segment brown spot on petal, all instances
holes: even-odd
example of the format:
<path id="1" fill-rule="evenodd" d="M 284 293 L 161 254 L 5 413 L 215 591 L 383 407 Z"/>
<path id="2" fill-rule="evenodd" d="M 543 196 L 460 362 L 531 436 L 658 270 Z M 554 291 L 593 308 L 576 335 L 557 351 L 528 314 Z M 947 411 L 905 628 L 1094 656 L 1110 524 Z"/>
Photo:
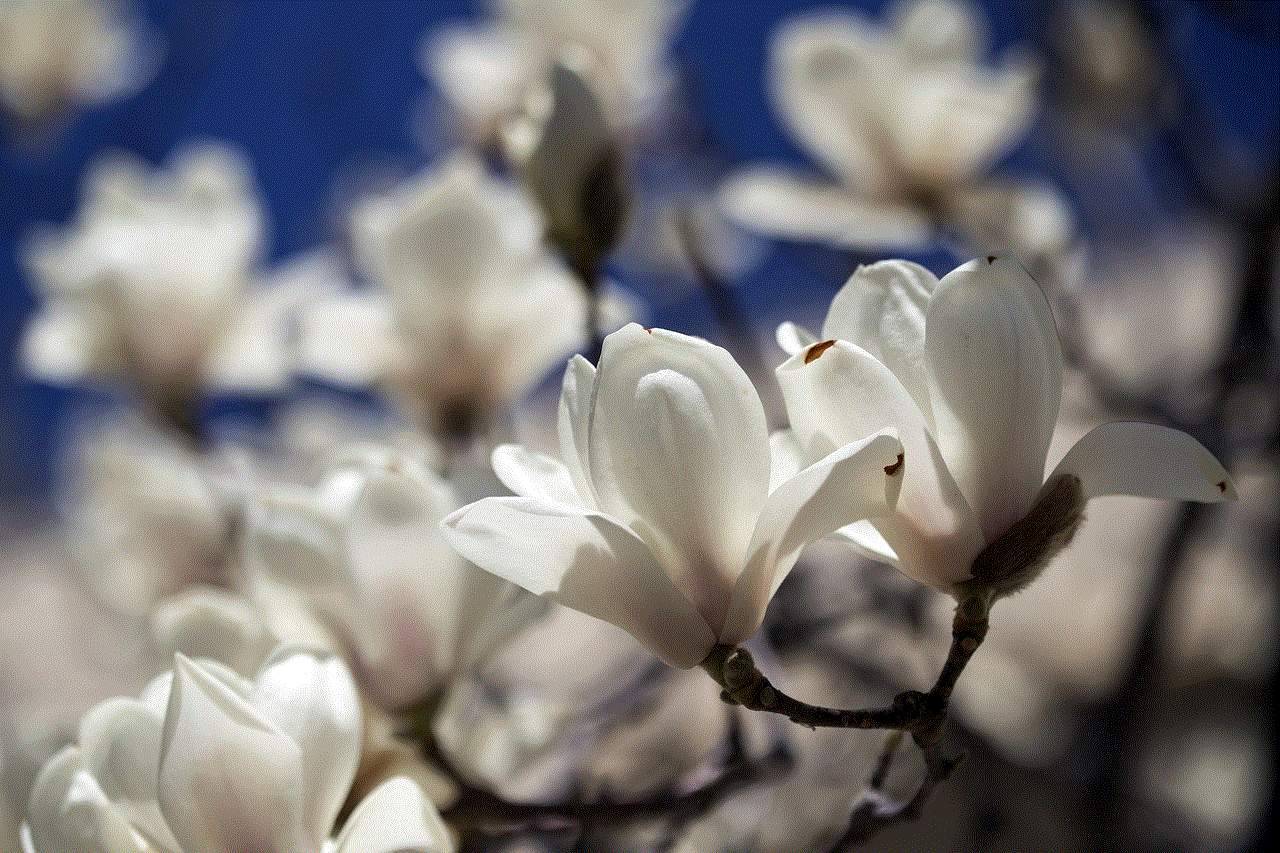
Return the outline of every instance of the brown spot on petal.
<path id="1" fill-rule="evenodd" d="M 807 364 L 811 363 L 822 355 L 825 351 L 837 342 L 833 339 L 814 344 L 809 347 L 804 357 L 804 363 Z"/>
<path id="2" fill-rule="evenodd" d="M 896 460 L 893 464 L 883 467 L 886 475 L 891 476 L 897 473 L 901 468 L 904 462 L 904 453 L 899 453 Z"/>
<path id="3" fill-rule="evenodd" d="M 1219 488 L 1220 492 L 1225 494 L 1227 490 L 1227 485 L 1225 481 L 1221 481 L 1217 483 L 1217 487 Z"/>
<path id="4" fill-rule="evenodd" d="M 987 258 L 988 263 L 992 263 L 996 260 L 997 256 L 993 255 L 988 255 Z"/>

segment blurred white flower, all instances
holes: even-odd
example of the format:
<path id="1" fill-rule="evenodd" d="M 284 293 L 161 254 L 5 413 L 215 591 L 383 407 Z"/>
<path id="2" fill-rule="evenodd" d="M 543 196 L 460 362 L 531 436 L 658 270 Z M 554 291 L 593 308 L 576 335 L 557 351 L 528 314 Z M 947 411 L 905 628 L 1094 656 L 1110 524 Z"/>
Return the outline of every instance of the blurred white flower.
<path id="1" fill-rule="evenodd" d="M 309 258 L 258 284 L 254 281 L 264 239 L 264 223 L 247 162 L 233 150 L 213 143 L 179 153 L 166 168 L 151 171 L 141 162 L 122 154 L 99 162 L 86 177 L 82 206 L 75 223 L 59 233 L 51 230 L 32 235 L 25 260 L 45 302 L 27 330 L 23 351 L 28 369 L 39 378 L 58 383 L 98 381 L 131 383 L 150 399 L 188 398 L 204 389 L 267 392 L 282 389 L 293 373 L 287 343 L 287 315 L 310 289 L 329 286 L 333 264 L 321 255 Z"/>
<path id="2" fill-rule="evenodd" d="M 141 84 L 151 70 L 140 20 L 125 14 L 123 4 L 109 0 L 0 0 L 0 103 L 24 120 L 38 121 L 67 100 L 94 102 L 120 95 Z"/>
<path id="3" fill-rule="evenodd" d="M 342 661 L 283 646 L 267 660 L 255 679 L 249 682 L 218 664 L 176 657 L 173 670 L 151 683 L 138 700 L 119 698 L 101 703 L 84 716 L 77 745 L 67 747 L 47 763 L 32 792 L 22 841 L 29 853 L 225 853 L 250 850 L 277 853 L 360 853 L 409 849 L 445 853 L 453 846 L 435 810 L 409 782 L 392 780 L 375 791 L 358 807 L 335 841 L 328 840 L 355 773 L 362 736 L 361 712 L 354 684 Z"/>
<path id="4" fill-rule="evenodd" d="M 387 197 L 368 202 L 355 212 L 353 238 L 357 264 L 374 287 L 315 304 L 303 317 L 299 347 L 302 370 L 347 387 L 378 385 L 401 402 L 419 422 L 447 435 L 471 430 L 497 407 L 520 397 L 554 364 L 581 345 L 587 308 L 582 286 L 541 247 L 541 220 L 517 193 L 487 177 L 480 162 L 461 153 L 439 169 L 422 174 Z"/>
<path id="5" fill-rule="evenodd" d="M 500 0 L 494 4 L 494 21 L 480 27 L 452 27 L 432 32 L 424 42 L 420 62 L 424 74 L 431 78 L 460 116 L 469 137 L 481 141 L 493 136 L 519 105 L 529 86 L 542 80 L 562 48 L 575 44 L 590 52 L 603 71 L 596 88 L 614 128 L 629 128 L 646 121 L 671 86 L 665 55 L 673 32 L 686 4 L 672 0 Z"/>
<path id="6" fill-rule="evenodd" d="M 147 613 L 156 601 L 194 584 L 227 584 L 237 575 L 237 564 L 230 550 L 234 509 L 197 456 L 150 433 L 116 429 L 104 436 L 98 435 L 78 454 L 73 469 L 80 482 L 73 485 L 65 533 L 70 564 L 83 575 L 90 590 L 116 611 L 138 615 Z"/>
<path id="7" fill-rule="evenodd" d="M 1024 58 L 1010 58 L 994 70 L 980 63 L 986 37 L 981 23 L 962 0 L 903 0 L 890 8 L 885 26 L 878 26 L 853 13 L 826 11 L 794 18 L 779 29 L 773 40 L 769 72 L 775 103 L 781 117 L 803 147 L 840 181 L 836 185 L 771 166 L 749 168 L 730 178 L 720 192 L 725 212 L 748 228 L 768 234 L 859 247 L 915 247 L 927 242 L 938 219 L 957 219 L 964 237 L 965 218 L 949 211 L 952 195 L 980 176 L 1027 130 L 1034 115 L 1036 69 Z M 1001 237 L 1017 243 L 1017 233 Z"/>
<path id="8" fill-rule="evenodd" d="M 438 521 L 455 507 L 452 491 L 418 459 L 366 446 L 335 466 L 314 491 L 292 486 L 267 487 L 250 503 L 245 540 L 247 568 L 252 572 L 251 587 L 277 636 L 327 644 L 349 656 L 358 680 L 370 698 L 384 708 L 398 709 L 467 674 L 539 608 L 537 599 L 520 596 L 515 588 L 459 559 L 440 534 Z"/>
<path id="9" fill-rule="evenodd" d="M 579 355 L 565 371 L 558 430 L 564 462 L 507 444 L 494 451 L 494 471 L 519 497 L 483 499 L 450 515 L 442 525 L 448 539 L 465 557 L 529 590 L 623 628 L 667 664 L 688 668 L 700 663 L 717 643 L 738 644 L 759 627 L 767 604 L 805 544 L 859 518 L 886 512 L 894 503 L 901 474 L 901 447 L 893 435 L 863 433 L 781 484 L 771 483 L 772 464 L 762 405 L 748 378 L 726 351 L 700 339 L 632 324 L 606 337 L 598 370 Z"/>
<path id="10" fill-rule="evenodd" d="M 850 528 L 850 536 L 868 555 L 892 564 L 917 581 L 948 592 L 978 574 L 1002 593 L 1027 582 L 1071 539 L 1088 498 L 1112 494 L 1210 502 L 1235 499 L 1235 486 L 1221 465 L 1191 437 L 1179 431 L 1144 423 L 1106 423 L 1085 434 L 1045 478 L 1045 460 L 1060 409 L 1063 361 L 1052 313 L 1037 283 L 1013 260 L 993 256 L 961 266 L 939 281 L 925 269 L 907 261 L 886 261 L 861 268 L 835 297 L 822 330 L 823 342 L 790 323 L 778 328 L 779 344 L 794 355 L 776 371 L 793 425 L 791 449 L 800 461 L 817 458 L 850 439 L 890 426 L 898 430 L 907 456 L 906 475 L 896 512 Z"/>

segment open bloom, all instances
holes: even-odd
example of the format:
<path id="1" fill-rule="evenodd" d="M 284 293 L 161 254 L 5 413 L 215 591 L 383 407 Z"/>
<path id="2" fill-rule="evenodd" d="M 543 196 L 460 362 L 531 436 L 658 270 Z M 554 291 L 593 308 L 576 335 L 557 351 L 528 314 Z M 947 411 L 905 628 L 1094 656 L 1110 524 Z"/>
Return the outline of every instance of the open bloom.
<path id="1" fill-rule="evenodd" d="M 353 239 L 357 263 L 373 287 L 314 304 L 303 317 L 300 345 L 302 367 L 307 373 L 347 386 L 378 385 L 402 403 L 422 423 L 444 431 L 465 430 L 497 406 L 515 400 L 582 342 L 587 300 L 579 283 L 541 247 L 541 219 L 514 191 L 485 176 L 481 162 L 461 154 L 438 169 L 418 176 L 389 196 L 368 202 L 356 212 Z"/>
<path id="2" fill-rule="evenodd" d="M 250 501 L 245 539 L 246 561 L 254 594 L 278 635 L 331 645 L 348 656 L 364 691 L 381 707 L 398 708 L 470 671 L 529 617 L 541 611 L 541 602 L 460 559 L 442 538 L 438 521 L 457 506 L 450 488 L 413 456 L 375 447 L 353 448 L 346 459 L 332 468 L 315 490 L 283 485 L 266 488 Z"/>
<path id="3" fill-rule="evenodd" d="M 432 33 L 424 44 L 420 63 L 458 113 L 471 137 L 482 140 L 495 133 L 504 120 L 514 113 L 529 86 L 544 78 L 559 51 L 571 44 L 587 49 L 603 69 L 599 92 L 614 128 L 634 127 L 652 113 L 671 83 L 666 63 L 667 44 L 685 6 L 675 0 L 501 0 L 494 4 L 494 19 L 480 28 L 453 27 Z"/>
<path id="4" fill-rule="evenodd" d="M 769 69 L 773 98 L 780 116 L 802 146 L 839 181 L 835 184 L 770 166 L 751 167 L 731 177 L 720 193 L 725 212 L 751 230 L 794 239 L 825 241 L 848 246 L 917 246 L 926 243 L 938 221 L 989 248 L 991 235 L 968 233 L 976 214 L 979 233 L 989 221 L 1004 223 L 999 245 L 1018 250 L 1024 242 L 1042 239 L 1037 229 L 1045 218 L 1059 219 L 1064 205 L 1042 188 L 976 182 L 1024 134 L 1034 116 L 1036 71 L 1029 62 L 1011 58 L 995 69 L 982 64 L 983 26 L 961 0 L 904 0 L 891 6 L 881 27 L 853 13 L 826 11 L 799 16 L 785 23 L 773 38 Z"/>
<path id="5" fill-rule="evenodd" d="M 335 840 L 329 835 L 355 775 L 362 737 L 362 714 L 353 682 L 342 662 L 284 646 L 266 661 L 254 681 L 247 681 L 219 664 L 176 656 L 173 670 L 151 683 L 139 699 L 113 698 L 91 709 L 81 724 L 78 744 L 66 748 L 46 763 L 32 792 L 22 841 L 28 853 L 243 853 L 387 853 L 409 849 L 421 853 L 451 853 L 452 844 L 438 814 L 411 782 L 401 778 L 384 783 L 360 804 Z"/>
<path id="6" fill-rule="evenodd" d="M 1025 583 L 1071 538 L 1088 498 L 1110 494 L 1209 502 L 1235 498 L 1234 484 L 1222 467 L 1198 442 L 1180 431 L 1144 423 L 1106 423 L 1085 434 L 1045 478 L 1046 453 L 1060 410 L 1063 359 L 1051 310 L 1038 285 L 1014 260 L 990 257 L 961 266 L 940 281 L 922 267 L 906 261 L 887 261 L 860 268 L 833 300 L 819 341 L 791 323 L 779 327 L 779 343 L 794 355 L 776 371 L 793 425 L 793 449 L 801 461 L 816 458 L 853 437 L 889 426 L 897 428 L 909 461 L 896 511 L 848 529 L 853 540 L 874 557 L 894 564 L 915 580 L 948 592 L 977 574 L 1001 592 Z"/>
<path id="7" fill-rule="evenodd" d="M 738 644 L 756 632 L 770 598 L 805 544 L 855 520 L 886 512 L 893 506 L 902 472 L 901 445 L 888 431 L 843 442 L 791 478 L 775 484 L 762 404 L 746 375 L 725 350 L 700 339 L 631 324 L 605 338 L 598 370 L 580 356 L 571 360 L 564 377 L 558 426 L 563 462 L 507 444 L 494 450 L 494 471 L 517 496 L 486 498 L 449 515 L 442 524 L 447 538 L 467 559 L 529 590 L 621 627 L 670 665 L 689 668 L 703 661 L 716 644 Z"/>
<path id="8" fill-rule="evenodd" d="M 316 258 L 291 266 L 255 287 L 264 234 L 263 218 L 247 163 L 232 149 L 213 144 L 183 152 L 165 168 L 152 171 L 132 158 L 120 156 L 99 162 L 86 179 L 83 204 L 74 224 L 60 233 L 44 232 L 32 238 L 26 259 L 36 285 L 44 291 L 45 303 L 28 328 L 24 345 L 27 368 L 40 379 L 58 383 L 111 382 L 133 384 L 154 397 L 188 396 L 206 387 L 270 393 L 284 388 L 292 374 L 286 317 L 309 290 L 327 285 L 331 265 Z"/>

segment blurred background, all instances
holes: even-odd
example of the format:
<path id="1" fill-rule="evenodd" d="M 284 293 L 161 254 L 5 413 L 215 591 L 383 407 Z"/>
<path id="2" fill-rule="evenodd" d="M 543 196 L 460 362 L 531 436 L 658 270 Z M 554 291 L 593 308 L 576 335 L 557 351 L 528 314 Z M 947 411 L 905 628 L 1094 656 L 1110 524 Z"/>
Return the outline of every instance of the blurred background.
<path id="1" fill-rule="evenodd" d="M 978 61 L 1034 65 L 1034 117 L 988 164 L 991 192 L 923 201 L 928 235 L 901 247 L 773 234 L 735 211 L 721 188 L 742 170 L 768 163 L 830 182 L 841 177 L 781 118 L 769 74 L 771 41 L 786 20 L 837 4 L 771 0 L 697 0 L 671 14 L 663 83 L 625 127 L 634 214 L 605 276 L 632 296 L 645 323 L 710 337 L 769 368 L 783 360 L 772 330 L 788 318 L 816 327 L 834 293 L 861 262 L 907 256 L 940 275 L 989 247 L 1024 249 L 1055 310 L 1070 368 L 1061 429 L 1050 462 L 1089 424 L 1119 417 L 1163 422 L 1191 432 L 1220 457 L 1240 485 L 1241 502 L 1207 509 L 1108 498 L 1089 507 L 1094 524 L 1033 588 L 998 607 L 992 637 L 962 679 L 955 744 L 971 757 L 914 824 L 888 829 L 872 850 L 1244 850 L 1259 842 L 1273 815 L 1279 499 L 1277 170 L 1280 166 L 1280 5 L 1264 0 L 986 0 L 973 5 L 987 32 Z M 27 258 L 40 233 L 74 224 L 90 168 L 107 152 L 127 152 L 154 169 L 195 144 L 219 141 L 242 155 L 264 218 L 260 268 L 267 270 L 322 249 L 342 282 L 357 277 L 348 225 L 356 201 L 389 189 L 469 142 L 501 173 L 493 141 L 474 131 L 438 70 L 442 33 L 481 25 L 498 14 L 484 3 L 160 2 L 100 5 L 94 23 L 21 24 L 21 3 L 0 3 L 0 76 L 26 51 L 68 65 L 58 52 L 113 54 L 87 85 L 52 76 L 34 89 L 0 78 L 4 107 L 0 135 L 0 477 L 5 565 L 0 571 L 0 666 L 10 741 L 40 694 L 55 687 L 31 676 L 31 655 L 79 654 L 62 635 L 82 629 L 99 598 L 68 583 L 32 585 L 31 573 L 51 562 L 43 543 L 75 509 L 82 443 L 129 409 L 117 389 L 38 381 L 23 364 L 23 336 L 43 298 Z M 842 580 L 802 571 L 778 598 L 773 638 L 783 657 L 822 662 L 824 678 L 866 678 L 868 629 L 849 613 L 875 616 L 877 639 L 936 652 L 946 605 L 878 576 L 868 588 L 889 588 L 892 607 L 850 594 Z M 377 396 L 305 377 L 279 392 L 209 393 L 194 416 L 219 441 L 257 446 L 291 403 L 325 392 L 380 417 L 388 408 Z M 102 674 L 120 662 L 68 675 L 81 708 L 132 679 Z M 558 382 L 555 368 L 512 416 L 523 435 L 550 423 L 545 391 Z M 21 804 L 31 768 L 4 766 L 9 799 Z M 680 240 L 679 211 L 694 211 L 702 253 Z M 1001 193 L 1030 186 L 1053 201 L 1021 207 Z M 870 0 L 841 6 L 879 22 L 887 4 Z M 785 832 L 738 849 L 788 849 Z M 124 622 L 95 637 L 118 643 Z"/>

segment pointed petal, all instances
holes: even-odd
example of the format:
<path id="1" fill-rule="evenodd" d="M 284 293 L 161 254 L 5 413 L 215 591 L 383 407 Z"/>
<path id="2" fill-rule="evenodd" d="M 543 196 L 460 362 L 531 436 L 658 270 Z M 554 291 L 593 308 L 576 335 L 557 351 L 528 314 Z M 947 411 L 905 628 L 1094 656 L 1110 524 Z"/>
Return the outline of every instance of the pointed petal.
<path id="1" fill-rule="evenodd" d="M 448 831 L 434 806 L 423 794 L 420 788 L 406 777 L 399 776 L 382 783 L 360 802 L 337 838 L 332 853 L 453 853 L 454 847 Z"/>
<path id="2" fill-rule="evenodd" d="M 940 589 L 968 576 L 968 563 L 984 543 L 974 516 L 942 458 L 922 412 L 895 375 L 867 351 L 846 341 L 822 342 L 782 364 L 775 372 L 796 434 L 811 460 L 830 447 L 839 447 L 890 427 L 895 429 L 906 453 L 905 476 L 895 512 L 875 521 L 876 528 L 895 553 L 904 574 Z M 872 552 L 878 550 L 878 537 L 859 537 L 859 542 Z M 943 555 L 950 555 L 951 560 L 938 564 Z"/>
<path id="3" fill-rule="evenodd" d="M 803 241 L 815 241 L 855 248 L 912 249 L 926 245 L 934 232 L 930 220 L 917 209 L 901 203 L 858 197 L 842 186 L 820 183 L 814 179 L 796 176 L 778 167 L 765 166 L 747 169 L 730 177 L 718 190 L 718 204 L 728 217 L 746 229 L 765 235 Z"/>
<path id="4" fill-rule="evenodd" d="M 660 567 L 642 541 L 608 517 L 584 509 L 523 498 L 487 498 L 456 511 L 442 522 L 442 531 L 459 553 L 479 566 L 532 592 L 623 628 L 669 665 L 686 668 L 702 661 L 716 640 L 709 626 Z"/>
<path id="5" fill-rule="evenodd" d="M 183 849 L 214 853 L 243 853 L 246 849 L 266 853 L 295 853 L 313 850 L 317 840 L 307 838 L 301 824 L 301 791 L 303 784 L 300 750 L 294 740 L 267 721 L 240 696 L 192 662 L 178 654 L 163 734 L 160 762 L 158 798 L 162 812 Z"/>
<path id="6" fill-rule="evenodd" d="M 860 267 L 833 299 L 822 332 L 822 339 L 841 339 L 860 346 L 889 368 L 911 395 L 932 427 L 932 411 L 928 394 L 928 369 L 925 353 L 926 314 L 932 294 L 938 283 L 937 278 L 925 268 L 909 261 L 891 260 Z"/>
<path id="7" fill-rule="evenodd" d="M 768 498 L 753 537 L 751 557 L 735 587 L 732 600 L 720 637 L 721 643 L 736 644 L 748 638 L 758 628 L 770 599 L 805 545 L 859 519 L 887 514 L 895 505 L 903 476 L 903 448 L 895 435 L 889 430 L 843 447 L 779 486 Z"/>
<path id="8" fill-rule="evenodd" d="M 297 743 L 301 755 L 302 811 L 303 824 L 310 838 L 327 838 L 354 779 L 364 733 L 359 697 L 348 669 L 342 660 L 295 648 L 283 647 L 275 652 L 264 664 L 255 681 L 250 702 L 259 713 Z"/>
<path id="9" fill-rule="evenodd" d="M 1237 493 L 1232 478 L 1208 450 L 1186 433 L 1158 425 L 1136 422 L 1111 422 L 1093 428 L 1071 447 L 1046 481 L 1046 488 L 1062 474 L 1072 474 L 1079 478 L 1085 499 L 1105 495 L 1128 495 L 1159 499 L 1210 503 L 1237 499 Z"/>
<path id="10" fill-rule="evenodd" d="M 518 445 L 504 444 L 494 449 L 492 456 L 492 466 L 499 480 L 517 496 L 538 498 L 549 502 L 576 505 L 581 503 L 568 468 L 558 460 L 548 456 L 530 451 Z"/>
<path id="11" fill-rule="evenodd" d="M 596 504 L 587 464 L 589 440 L 589 423 L 597 369 L 585 358 L 579 355 L 569 361 L 564 374 L 558 413 L 557 428 L 562 457 L 577 492 L 585 506 L 594 508 Z"/>
<path id="12" fill-rule="evenodd" d="M 934 381 L 931 391 L 939 446 L 949 469 L 978 519 L 987 541 L 992 541 L 1028 511 L 1041 485 L 1045 459 L 1060 406 L 1063 363 L 1062 354 L 1051 310 L 1037 283 L 1011 258 L 991 258 L 963 265 L 940 280 L 928 310 L 926 349 Z"/>
<path id="13" fill-rule="evenodd" d="M 125 820 L 108 800 L 95 779 L 86 771 L 80 750 L 70 745 L 50 759 L 42 769 L 33 788 L 28 805 L 27 823 L 32 847 L 38 853 L 147 853 L 150 847 L 130 828 Z"/>
<path id="14" fill-rule="evenodd" d="M 779 325 L 776 331 L 775 339 L 780 349 L 789 356 L 793 355 L 817 342 L 818 338 L 811 332 L 797 324 L 788 321 Z"/>
<path id="15" fill-rule="evenodd" d="M 590 428 L 590 473 L 601 510 L 638 532 L 681 589 L 713 625 L 722 621 L 730 591 L 743 565 L 750 539 L 768 489 L 770 462 L 763 407 L 748 377 L 727 351 L 698 338 L 631 325 L 606 337 L 597 378 Z"/>

